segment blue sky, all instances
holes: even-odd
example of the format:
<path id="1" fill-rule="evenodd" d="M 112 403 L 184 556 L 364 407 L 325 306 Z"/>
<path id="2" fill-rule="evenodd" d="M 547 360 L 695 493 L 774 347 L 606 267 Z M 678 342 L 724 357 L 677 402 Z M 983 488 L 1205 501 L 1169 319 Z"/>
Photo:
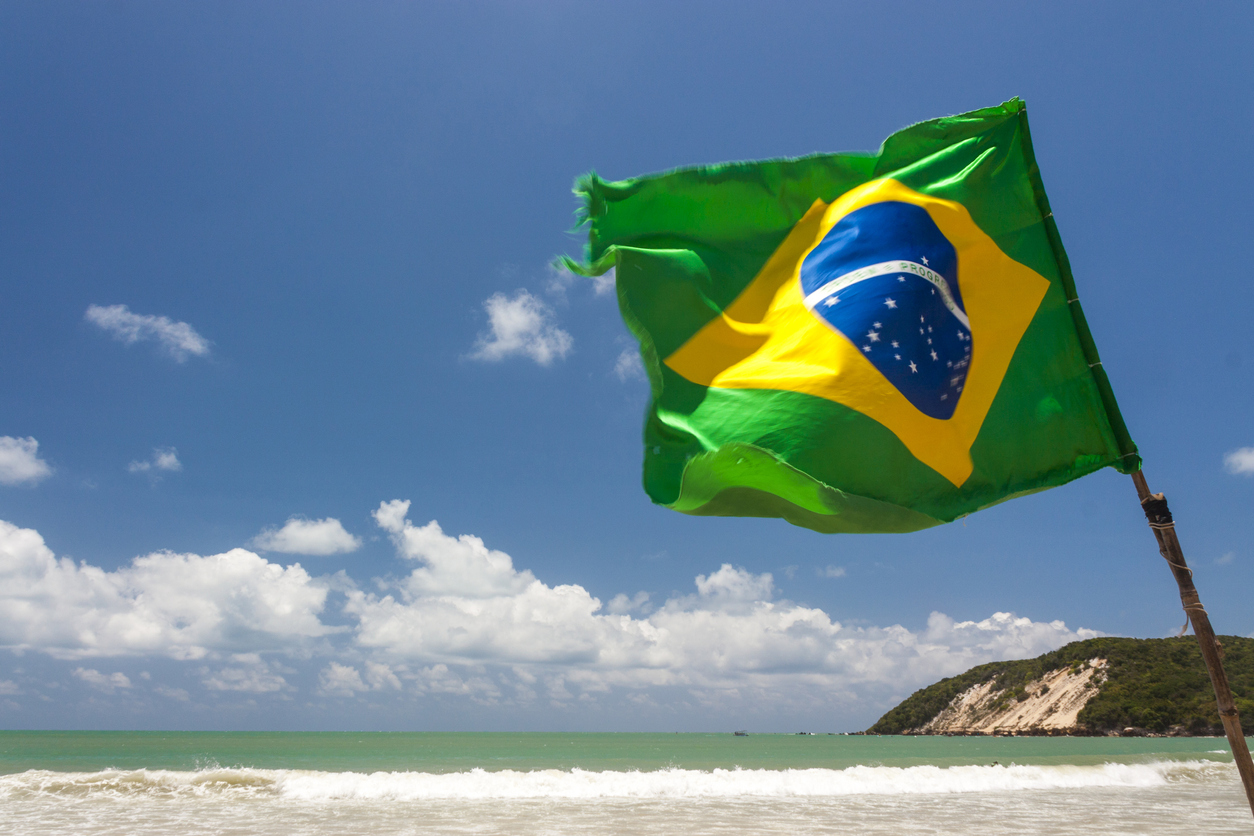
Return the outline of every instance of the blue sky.
<path id="1" fill-rule="evenodd" d="M 687 164 L 874 148 L 891 132 L 915 121 L 1024 97 L 1038 158 L 1091 326 L 1154 490 L 1167 491 L 1204 601 L 1219 632 L 1254 635 L 1254 451 L 1249 233 L 1254 96 L 1248 84 L 1249 6 L 1144 4 L 704 3 L 12 3 L 0 9 L 0 579 L 0 727 L 774 730 L 863 728 L 911 690 L 989 659 L 1033 655 L 1090 632 L 1152 637 L 1174 633 L 1184 616 L 1127 478 L 1110 471 L 916 535 L 824 536 L 772 520 L 688 518 L 651 505 L 639 487 L 640 422 L 647 395 L 609 287 L 550 270 L 553 255 L 580 252 L 570 183 L 588 169 L 616 179 Z"/>

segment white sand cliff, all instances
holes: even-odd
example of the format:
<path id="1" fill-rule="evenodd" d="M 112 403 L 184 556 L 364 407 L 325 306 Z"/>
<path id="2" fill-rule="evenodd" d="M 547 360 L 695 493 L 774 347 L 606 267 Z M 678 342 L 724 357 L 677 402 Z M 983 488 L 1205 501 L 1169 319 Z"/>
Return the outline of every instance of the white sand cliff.
<path id="1" fill-rule="evenodd" d="M 907 730 L 905 734 L 976 734 L 1014 733 L 1038 730 L 1064 732 L 1076 728 L 1078 714 L 1097 692 L 1097 687 L 1105 678 L 1106 659 L 1095 658 L 1076 669 L 1064 666 L 1024 685 L 1026 697 L 1016 701 L 1003 699 L 1007 691 L 996 687 L 995 680 L 975 685 L 958 695 L 933 719 L 919 728 Z"/>

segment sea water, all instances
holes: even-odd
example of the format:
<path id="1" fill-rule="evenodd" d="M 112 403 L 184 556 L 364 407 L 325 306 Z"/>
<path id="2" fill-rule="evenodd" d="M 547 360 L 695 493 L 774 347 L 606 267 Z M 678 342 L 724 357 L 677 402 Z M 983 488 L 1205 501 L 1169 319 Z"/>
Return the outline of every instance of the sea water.
<path id="1" fill-rule="evenodd" d="M 0 831 L 13 834 L 506 834 L 1071 834 L 1250 834 L 1254 827 L 1228 748 L 1222 739 L 876 737 L 872 736 L 677 734 L 5 732 L 0 732 Z"/>

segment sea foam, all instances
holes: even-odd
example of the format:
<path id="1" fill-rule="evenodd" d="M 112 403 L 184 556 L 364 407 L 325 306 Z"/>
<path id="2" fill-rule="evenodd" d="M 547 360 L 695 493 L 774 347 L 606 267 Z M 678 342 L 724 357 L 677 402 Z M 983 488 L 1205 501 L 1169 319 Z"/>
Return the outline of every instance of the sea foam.
<path id="1" fill-rule="evenodd" d="M 843 769 L 718 769 L 703 771 L 674 768 L 643 772 L 567 770 L 487 771 L 480 769 L 454 773 L 396 772 L 357 773 L 237 768 L 212 768 L 187 772 L 160 770 L 106 770 L 90 773 L 65 773 L 37 770 L 0 777 L 0 799 L 14 801 L 35 796 L 256 796 L 309 802 L 347 800 L 388 800 L 392 801 L 504 799 L 673 799 L 820 798 L 865 795 L 889 796 L 1095 788 L 1154 788 L 1171 782 L 1216 779 L 1234 770 L 1232 766 L 1208 761 L 1161 761 L 1139 764 L 912 767 L 856 766 Z"/>

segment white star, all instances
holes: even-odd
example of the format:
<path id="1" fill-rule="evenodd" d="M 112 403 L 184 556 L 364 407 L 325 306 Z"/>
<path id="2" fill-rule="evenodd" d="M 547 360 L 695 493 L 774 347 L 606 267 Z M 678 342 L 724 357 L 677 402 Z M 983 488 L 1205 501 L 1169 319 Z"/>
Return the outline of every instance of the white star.
<path id="1" fill-rule="evenodd" d="M 962 340 L 964 339 L 964 335 L 962 331 L 958 331 L 957 334 L 959 339 Z"/>
<path id="2" fill-rule="evenodd" d="M 947 367 L 952 368 L 953 366 L 953 362 L 951 361 L 947 361 Z"/>
<path id="3" fill-rule="evenodd" d="M 896 301 L 891 298 L 886 298 L 884 304 L 890 309 L 896 309 L 897 305 Z"/>
<path id="4" fill-rule="evenodd" d="M 898 341 L 892 341 L 891 345 L 894 349 L 899 347 L 899 345 Z"/>
<path id="5" fill-rule="evenodd" d="M 935 350 L 932 350 L 930 353 L 931 357 L 934 361 L 938 360 L 938 356 Z"/>
<path id="6" fill-rule="evenodd" d="M 920 327 L 919 332 L 921 335 L 925 333 L 923 328 L 921 328 Z"/>
<path id="7" fill-rule="evenodd" d="M 839 302 L 839 296 L 832 296 L 827 299 L 824 303 L 826 307 L 831 307 Z"/>
<path id="8" fill-rule="evenodd" d="M 912 360 L 909 364 L 910 370 L 911 368 L 912 373 L 917 373 L 917 367 L 916 365 Z"/>
<path id="9" fill-rule="evenodd" d="M 930 345 L 934 344 L 933 343 L 932 339 L 930 338 L 927 339 L 927 344 Z"/>
<path id="10" fill-rule="evenodd" d="M 883 327 L 881 322 L 874 322 L 873 324 L 873 328 L 877 329 L 881 329 Z"/>
<path id="11" fill-rule="evenodd" d="M 899 354 L 895 354 L 894 356 L 896 360 L 900 360 L 901 359 L 901 355 Z"/>
<path id="12" fill-rule="evenodd" d="M 920 316 L 920 323 L 924 323 L 925 322 L 925 318 L 922 316 Z"/>
<path id="13" fill-rule="evenodd" d="M 866 335 L 871 342 L 878 342 L 880 339 L 880 334 L 873 330 L 867 333 Z"/>
<path id="14" fill-rule="evenodd" d="M 930 334 L 933 330 L 932 326 L 928 326 L 927 330 Z"/>
<path id="15" fill-rule="evenodd" d="M 948 396 L 947 394 L 943 394 L 940 396 L 940 400 L 947 400 Z"/>
<path id="16" fill-rule="evenodd" d="M 862 348 L 863 351 L 869 353 L 871 350 L 871 346 L 869 345 L 864 345 Z"/>
<path id="17" fill-rule="evenodd" d="M 929 265 L 928 259 L 926 257 L 922 257 L 921 259 L 923 264 L 926 266 Z"/>
<path id="18" fill-rule="evenodd" d="M 904 276 L 900 275 L 896 279 L 900 282 L 905 282 L 906 280 Z"/>

